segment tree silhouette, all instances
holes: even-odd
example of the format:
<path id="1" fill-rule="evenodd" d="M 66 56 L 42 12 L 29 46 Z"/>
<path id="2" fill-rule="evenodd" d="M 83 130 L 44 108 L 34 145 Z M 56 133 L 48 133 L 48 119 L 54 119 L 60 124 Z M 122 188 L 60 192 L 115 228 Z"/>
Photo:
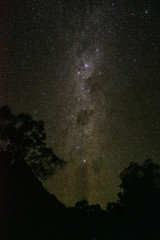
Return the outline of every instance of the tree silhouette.
<path id="1" fill-rule="evenodd" d="M 138 163 L 130 163 L 129 167 L 125 169 L 124 170 L 120 175 L 120 179 L 122 180 L 120 187 L 123 188 L 123 193 L 119 193 L 118 195 L 121 205 L 127 205 L 128 207 L 132 207 L 132 208 L 140 206 L 142 207 L 150 204 L 152 199 L 152 201 L 156 201 L 158 194 L 160 190 L 160 167 L 157 163 L 153 163 L 150 159 L 145 161 L 142 165 L 136 164 Z M 137 205 L 138 202 L 138 206 Z"/>
<path id="2" fill-rule="evenodd" d="M 109 203 L 107 206 L 107 212 L 109 216 L 109 222 L 111 223 L 112 235 L 112 239 L 117 239 L 119 236 L 119 239 L 152 239 L 156 240 L 160 239 L 160 235 L 159 231 L 160 225 L 160 166 L 150 160 L 146 160 L 141 166 L 137 163 L 130 163 L 129 167 L 124 169 L 124 170 L 120 175 L 121 182 L 120 187 L 124 190 L 118 194 L 118 198 L 117 202 L 113 203 Z"/>
<path id="3" fill-rule="evenodd" d="M 17 115 L 13 114 L 8 106 L 4 106 L 0 108 L 0 154 L 4 156 L 5 155 L 12 165 L 16 161 L 20 161 L 25 160 L 40 181 L 44 181 L 47 177 L 51 175 L 66 163 L 62 160 L 61 160 L 54 154 L 52 149 L 46 146 L 46 141 L 45 143 L 46 136 L 44 128 L 44 121 L 39 121 L 33 120 L 30 115 L 26 114 L 21 114 Z"/>
<path id="4" fill-rule="evenodd" d="M 89 206 L 88 201 L 84 199 L 85 200 L 78 201 L 75 206 L 76 208 L 82 210 L 82 209 L 85 210 L 89 208 Z"/>

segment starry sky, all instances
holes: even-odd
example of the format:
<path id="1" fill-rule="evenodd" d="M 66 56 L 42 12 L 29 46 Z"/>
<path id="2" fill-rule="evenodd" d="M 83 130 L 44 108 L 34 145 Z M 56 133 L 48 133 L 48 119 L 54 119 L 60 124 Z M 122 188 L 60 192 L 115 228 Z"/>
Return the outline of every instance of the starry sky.
<path id="1" fill-rule="evenodd" d="M 70 0 L 45 1 L 41 0 L 24 0 L 6 1 L 2 0 L 1 5 L 1 32 L 0 47 L 1 65 L 0 72 L 1 78 L 0 85 L 1 105 L 8 104 L 15 113 L 29 113 L 36 119 L 44 120 L 47 134 L 47 144 L 53 148 L 56 155 L 67 162 L 66 167 L 57 174 L 49 178 L 44 184 L 45 189 L 56 195 L 59 200 L 68 206 L 72 206 L 78 201 L 86 198 L 90 204 L 99 203 L 104 209 L 109 201 L 116 200 L 116 195 L 119 190 L 119 174 L 131 161 L 142 162 L 150 157 L 156 162 L 160 162 L 160 61 L 159 57 L 160 41 L 160 5 L 157 0 L 107 0 L 103 1 L 89 0 L 84 1 Z"/>

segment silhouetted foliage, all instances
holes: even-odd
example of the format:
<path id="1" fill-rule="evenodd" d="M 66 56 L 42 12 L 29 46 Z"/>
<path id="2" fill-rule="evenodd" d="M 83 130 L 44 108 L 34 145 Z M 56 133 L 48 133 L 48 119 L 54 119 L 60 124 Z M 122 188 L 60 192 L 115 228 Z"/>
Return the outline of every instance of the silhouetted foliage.
<path id="1" fill-rule="evenodd" d="M 118 235 L 120 239 L 152 239 L 156 240 L 160 239 L 160 235 L 159 231 L 160 225 L 160 166 L 150 160 L 146 160 L 141 166 L 137 163 L 130 163 L 129 167 L 124 169 L 124 171 L 120 174 L 120 178 L 122 182 L 119 186 L 124 190 L 118 194 L 118 201 L 114 203 L 108 203 L 107 208 L 107 212 L 109 215 L 109 221 L 111 225 L 112 233 L 112 239 L 117 239 Z"/>
<path id="2" fill-rule="evenodd" d="M 120 187 L 123 188 L 123 193 L 119 193 L 118 195 L 121 205 L 125 205 L 129 206 L 133 208 L 134 206 L 138 207 L 137 204 L 138 202 L 138 205 L 143 205 L 143 206 L 147 204 L 149 205 L 152 199 L 153 201 L 153 198 L 156 202 L 157 194 L 160 190 L 160 167 L 158 164 L 154 163 L 150 160 L 146 160 L 142 165 L 140 165 L 136 163 L 130 163 L 129 167 L 125 169 L 124 170 L 120 175 L 120 179 L 122 180 Z"/>
<path id="3" fill-rule="evenodd" d="M 77 209 L 87 209 L 89 206 L 88 202 L 86 201 L 88 200 L 83 200 L 78 202 L 77 202 L 75 206 Z"/>
<path id="4" fill-rule="evenodd" d="M 102 210 L 99 204 L 93 205 L 89 205 L 88 201 L 84 199 L 76 203 L 74 207 L 66 208 L 55 197 L 50 195 L 43 187 L 41 183 L 36 179 L 31 170 L 30 167 L 41 180 L 46 178 L 48 175 L 53 173 L 57 167 L 65 164 L 55 156 L 51 148 L 47 147 L 45 141 L 44 123 L 41 121 L 35 121 L 28 115 L 23 114 L 17 115 L 13 114 L 7 106 L 0 108 L 0 235 L 3 228 L 5 239 L 12 240 L 20 239 L 29 240 L 53 239 L 60 240 L 107 240 L 160 240 L 160 166 L 150 160 L 146 160 L 143 164 L 131 163 L 120 175 L 122 192 L 118 193 L 118 198 L 117 202 L 108 203 L 107 207 L 107 211 Z"/>
<path id="5" fill-rule="evenodd" d="M 0 153 L 5 152 L 8 156 L 12 164 L 17 161 L 25 160 L 30 167 L 38 178 L 43 182 L 47 177 L 51 175 L 57 170 L 64 165 L 64 161 L 61 160 L 54 154 L 52 149 L 46 146 L 45 140 L 46 136 L 44 128 L 44 121 L 39 121 L 33 120 L 30 115 L 26 114 L 21 114 L 17 115 L 13 114 L 8 106 L 4 106 L 0 108 Z"/>

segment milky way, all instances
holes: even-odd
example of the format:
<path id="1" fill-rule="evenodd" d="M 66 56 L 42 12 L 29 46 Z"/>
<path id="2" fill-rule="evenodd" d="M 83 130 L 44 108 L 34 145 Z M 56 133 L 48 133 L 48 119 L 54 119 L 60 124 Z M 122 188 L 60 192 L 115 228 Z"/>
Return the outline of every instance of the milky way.
<path id="1" fill-rule="evenodd" d="M 107 203 L 116 199 L 119 182 L 118 174 L 132 161 L 142 162 L 149 157 L 158 162 L 160 138 L 158 133 L 160 129 L 159 118 L 159 106 L 160 102 L 159 93 L 160 86 L 159 81 L 159 60 L 158 56 L 159 42 L 159 26 L 160 20 L 158 3 L 154 1 L 94 1 L 50 1 L 46 2 L 41 0 L 9 3 L 3 6 L 3 15 L 2 28 L 4 33 L 2 40 L 2 56 L 5 56 L 3 67 L 3 85 L 2 104 L 9 104 L 16 113 L 25 112 L 31 114 L 34 118 L 45 120 L 47 135 L 47 142 L 54 150 L 56 154 L 67 162 L 67 166 L 57 174 L 49 178 L 43 185 L 51 192 L 55 194 L 65 205 L 73 205 L 78 201 L 85 198 L 91 203 L 100 203 L 104 209 Z"/>

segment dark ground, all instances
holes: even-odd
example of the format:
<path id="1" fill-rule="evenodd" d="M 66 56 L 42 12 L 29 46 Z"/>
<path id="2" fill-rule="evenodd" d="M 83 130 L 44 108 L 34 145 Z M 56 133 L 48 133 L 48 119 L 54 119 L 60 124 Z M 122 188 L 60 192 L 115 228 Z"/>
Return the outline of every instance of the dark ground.
<path id="1" fill-rule="evenodd" d="M 1 153 L 0 166 L 0 196 L 1 240 L 12 240 L 16 239 L 31 240 L 51 239 L 60 240 L 75 240 L 80 239 L 87 240 L 110 239 L 108 240 L 121 239 L 137 239 L 160 240 L 160 234 L 159 230 L 160 224 L 160 212 L 158 191 L 154 194 L 147 191 L 145 204 L 143 197 L 139 196 L 138 204 L 132 204 L 132 207 L 129 207 L 129 203 L 133 202 L 128 199 L 126 204 L 110 203 L 108 207 L 107 211 L 102 210 L 98 204 L 96 205 L 89 206 L 86 200 L 78 202 L 75 207 L 67 208 L 57 200 L 55 196 L 51 195 L 43 188 L 41 183 L 35 178 L 31 170 L 24 161 L 15 162 L 15 164 L 11 165 L 5 154 Z M 127 200 L 127 194 L 123 196 L 123 203 L 125 203 L 125 197 Z M 159 181 L 159 175 L 157 175 L 157 181 Z M 143 200 L 143 204 L 141 204 L 141 200 Z M 142 187 L 145 189 L 146 185 Z"/>

